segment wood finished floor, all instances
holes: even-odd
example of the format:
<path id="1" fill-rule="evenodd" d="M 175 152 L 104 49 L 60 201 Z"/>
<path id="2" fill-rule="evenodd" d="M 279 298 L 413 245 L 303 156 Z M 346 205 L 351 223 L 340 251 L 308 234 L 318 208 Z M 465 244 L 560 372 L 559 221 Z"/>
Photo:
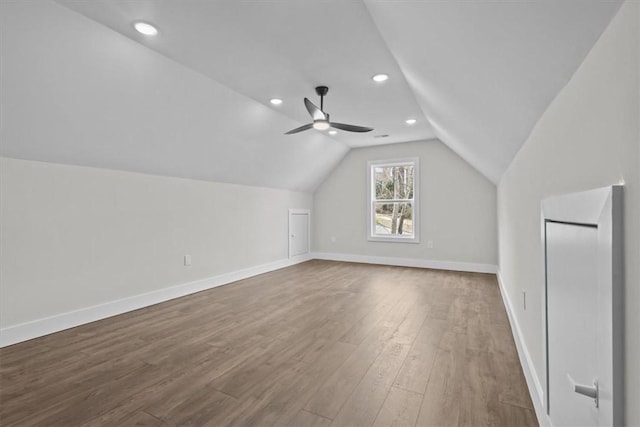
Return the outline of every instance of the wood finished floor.
<path id="1" fill-rule="evenodd" d="M 0 350 L 0 425 L 5 426 L 329 426 L 425 426 L 538 425 L 494 275 L 332 262 L 316 260 L 16 345 Z"/>

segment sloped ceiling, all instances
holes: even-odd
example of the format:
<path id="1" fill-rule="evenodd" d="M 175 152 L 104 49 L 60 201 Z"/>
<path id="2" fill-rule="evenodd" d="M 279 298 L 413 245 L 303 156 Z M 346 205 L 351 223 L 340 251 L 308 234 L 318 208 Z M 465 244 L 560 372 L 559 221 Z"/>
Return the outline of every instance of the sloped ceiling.
<path id="1" fill-rule="evenodd" d="M 351 147 L 439 138 L 493 182 L 497 182 L 554 96 L 564 86 L 619 7 L 620 1 L 529 1 L 525 2 L 361 1 L 111 0 L 36 2 L 3 1 L 0 5 L 2 32 L 2 156 L 111 168 L 234 183 L 313 191 Z M 310 121 L 301 101 L 305 96 L 317 101 L 313 88 L 322 84 L 331 87 L 324 106 L 335 121 L 374 127 L 375 131 L 365 134 L 339 133 L 334 136 L 313 130 L 292 136 L 282 135 L 288 130 Z M 131 26 L 137 20 L 153 22 L 161 32 L 154 39 L 137 34 Z M 371 75 L 381 72 L 391 76 L 383 85 L 371 81 Z M 276 108 L 267 102 L 273 96 L 285 101 Z M 419 120 L 412 127 L 405 124 L 407 117 Z"/>
<path id="2" fill-rule="evenodd" d="M 409 84 L 424 113 L 439 138 L 491 180 L 497 182 L 527 138 L 536 122 L 556 95 L 568 81 L 622 3 L 611 1 L 383 1 L 366 0 L 369 11 Z"/>

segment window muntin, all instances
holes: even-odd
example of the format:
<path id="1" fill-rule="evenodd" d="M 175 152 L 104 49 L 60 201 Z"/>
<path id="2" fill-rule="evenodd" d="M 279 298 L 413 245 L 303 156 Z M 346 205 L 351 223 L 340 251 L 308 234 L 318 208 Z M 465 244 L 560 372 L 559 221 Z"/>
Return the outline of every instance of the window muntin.
<path id="1" fill-rule="evenodd" d="M 419 168 L 417 158 L 369 162 L 369 234 L 368 239 L 374 241 L 418 242 L 417 188 Z"/>

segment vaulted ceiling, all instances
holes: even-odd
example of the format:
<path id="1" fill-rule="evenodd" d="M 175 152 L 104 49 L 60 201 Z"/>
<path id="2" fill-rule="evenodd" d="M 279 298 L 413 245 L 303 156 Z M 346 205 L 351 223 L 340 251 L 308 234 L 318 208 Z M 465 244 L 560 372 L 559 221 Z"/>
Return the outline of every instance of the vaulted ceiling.
<path id="1" fill-rule="evenodd" d="M 554 96 L 564 86 L 620 6 L 621 1 L 536 1 L 514 2 L 401 1 L 223 0 L 118 0 L 10 2 L 0 4 L 2 30 L 2 154 L 12 157 L 129 170 L 164 175 L 310 191 L 316 188 L 351 147 L 439 138 L 490 180 L 497 182 Z M 287 137 L 283 132 L 311 121 L 301 101 L 306 96 L 317 102 L 314 86 L 329 85 L 325 106 L 332 120 L 376 128 L 364 135 L 339 131 L 335 136 L 313 130 Z M 139 19 L 155 24 L 161 32 L 153 38 L 138 34 L 131 24 Z M 391 76 L 385 83 L 376 83 L 370 78 L 378 72 Z M 284 99 L 279 107 L 269 104 L 271 97 Z M 418 119 L 414 125 L 405 124 L 407 118 Z"/>

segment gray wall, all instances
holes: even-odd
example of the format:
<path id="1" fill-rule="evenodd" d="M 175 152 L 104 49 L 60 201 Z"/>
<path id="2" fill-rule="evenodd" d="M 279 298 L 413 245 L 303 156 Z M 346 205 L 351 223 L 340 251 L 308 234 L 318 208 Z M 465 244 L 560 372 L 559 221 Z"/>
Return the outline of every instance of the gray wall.
<path id="1" fill-rule="evenodd" d="M 626 275 L 626 424 L 640 426 L 640 346 L 640 311 L 637 306 L 640 299 L 640 130 L 639 126 L 640 72 L 640 3 L 627 1 L 620 10 L 568 84 L 552 103 L 499 183 L 498 193 L 499 233 L 499 269 L 510 300 L 517 303 L 513 308 L 540 383 L 544 386 L 543 321 L 543 289 L 544 283 L 540 225 L 540 201 L 547 196 L 585 190 L 624 182 Z M 528 307 L 524 312 L 521 302 L 521 290 L 527 290 Z"/>
<path id="2" fill-rule="evenodd" d="M 345 158 L 316 191 L 314 201 L 315 211 L 313 248 L 316 252 L 403 258 L 485 264 L 497 264 L 496 187 L 446 146 L 437 140 L 426 141 L 396 144 L 350 150 Z M 421 235 L 419 244 L 403 243 L 369 242 L 367 238 L 368 223 L 367 218 L 367 161 L 372 160 L 394 159 L 404 157 L 420 157 L 420 222 Z M 427 240 L 433 240 L 433 249 L 427 248 Z M 331 237 L 337 240 L 332 244 Z"/>
<path id="3" fill-rule="evenodd" d="M 288 208 L 312 208 L 312 195 L 308 193 L 181 179 L 110 170 L 2 158 L 0 165 L 0 263 L 2 267 L 0 275 L 0 324 L 2 328 L 157 290 L 168 287 L 288 258 Z M 184 254 L 192 255 L 192 266 L 184 267 Z"/>

